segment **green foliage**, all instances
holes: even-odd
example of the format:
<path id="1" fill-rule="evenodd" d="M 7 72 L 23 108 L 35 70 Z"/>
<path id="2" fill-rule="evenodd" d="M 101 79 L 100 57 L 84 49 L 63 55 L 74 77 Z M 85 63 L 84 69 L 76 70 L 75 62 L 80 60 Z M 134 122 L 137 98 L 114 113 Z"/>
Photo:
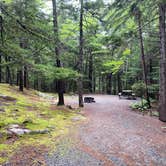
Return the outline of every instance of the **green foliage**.
<path id="1" fill-rule="evenodd" d="M 114 61 L 108 61 L 104 63 L 103 64 L 104 70 L 105 68 L 105 73 L 111 73 L 116 74 L 120 69 L 124 63 L 123 61 L 116 61 L 112 60 Z"/>
<path id="2" fill-rule="evenodd" d="M 144 83 L 142 82 L 138 82 L 140 83 L 135 83 L 132 87 L 133 92 L 137 95 L 135 96 L 141 97 L 142 98 L 145 93 L 146 87 Z"/>
<path id="3" fill-rule="evenodd" d="M 149 105 L 148 107 L 148 102 L 144 99 L 139 102 L 135 103 L 131 105 L 131 108 L 135 110 L 135 109 L 141 111 L 142 112 L 148 109 Z"/>
<path id="4" fill-rule="evenodd" d="M 123 52 L 123 56 L 127 56 L 131 54 L 131 50 L 127 48 L 127 50 L 126 48 Z"/>
<path id="5" fill-rule="evenodd" d="M 152 97 L 150 98 L 156 99 L 157 96 L 158 98 L 159 90 L 159 85 L 157 84 L 152 84 L 148 86 L 150 96 Z"/>
<path id="6" fill-rule="evenodd" d="M 64 80 L 73 80 L 71 79 L 75 80 L 77 79 L 79 75 L 78 72 L 75 71 L 71 69 L 67 68 L 58 68 L 50 65 L 36 64 L 35 67 L 34 71 L 35 69 L 35 73 L 36 71 L 39 75 L 40 73 L 41 78 L 44 78 L 52 81 L 56 79 L 58 80 L 62 79 L 61 80 L 63 79 Z"/>
<path id="7" fill-rule="evenodd" d="M 54 74 L 55 78 L 58 79 L 65 79 L 74 80 L 78 80 L 76 79 L 80 76 L 78 72 L 68 68 L 56 68 Z"/>
<path id="8" fill-rule="evenodd" d="M 148 80 L 152 85 L 148 86 L 151 97 L 155 98 L 159 90 L 159 47 L 156 41 L 158 41 L 158 11 L 157 2 L 153 0 L 142 1 L 134 0 L 133 1 L 125 0 L 113 1 L 110 5 L 106 5 L 105 1 L 98 0 L 94 1 L 84 1 L 83 29 L 84 33 L 84 56 L 83 63 L 84 69 L 83 78 L 85 82 L 92 82 L 96 85 L 96 89 L 99 90 L 99 80 L 103 79 L 100 89 L 106 90 L 108 81 L 104 76 L 111 73 L 114 74 L 115 82 L 120 73 L 120 80 L 124 88 L 131 88 L 132 85 L 139 80 L 143 80 L 142 75 L 142 71 L 140 59 L 140 45 L 138 35 L 138 23 L 135 19 L 139 9 L 141 16 L 144 49 L 147 61 L 146 61 L 148 69 L 147 74 Z M 0 41 L 0 52 L 2 56 L 2 61 L 0 65 L 2 68 L 3 81 L 5 81 L 6 69 L 8 66 L 12 74 L 12 81 L 16 83 L 17 73 L 24 65 L 28 68 L 29 82 L 30 87 L 34 87 L 43 91 L 52 91 L 54 86 L 54 80 L 62 79 L 71 81 L 66 81 L 69 88 L 66 92 L 75 91 L 76 87 L 75 82 L 79 75 L 77 71 L 78 67 L 79 41 L 79 12 L 78 7 L 75 3 L 66 1 L 57 1 L 58 17 L 60 59 L 64 68 L 59 69 L 55 67 L 56 60 L 52 18 L 52 12 L 46 9 L 46 2 L 42 0 L 5 0 L 2 6 L 6 11 L 1 13 L 3 20 L 3 45 Z M 90 67 L 89 61 L 92 54 L 92 65 L 93 69 L 92 76 L 95 81 L 89 80 Z M 23 39 L 24 47 L 20 46 Z"/>

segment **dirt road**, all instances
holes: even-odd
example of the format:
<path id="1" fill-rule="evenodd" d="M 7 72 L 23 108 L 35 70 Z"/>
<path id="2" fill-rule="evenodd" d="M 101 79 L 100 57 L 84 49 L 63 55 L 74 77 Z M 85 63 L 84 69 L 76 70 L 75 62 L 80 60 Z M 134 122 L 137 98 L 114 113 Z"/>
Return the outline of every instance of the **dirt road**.
<path id="1" fill-rule="evenodd" d="M 89 121 L 87 123 L 83 124 L 79 127 L 77 140 L 73 145 L 66 148 L 66 144 L 70 141 L 66 139 L 59 147 L 55 154 L 51 156 L 47 157 L 47 164 L 51 166 L 98 166 L 96 165 L 110 166 L 166 166 L 166 134 L 161 127 L 166 125 L 158 120 L 158 119 L 136 113 L 130 110 L 129 105 L 134 101 L 126 100 L 119 100 L 117 96 L 99 95 L 94 96 L 96 103 L 86 104 L 84 109 L 85 115 Z"/>

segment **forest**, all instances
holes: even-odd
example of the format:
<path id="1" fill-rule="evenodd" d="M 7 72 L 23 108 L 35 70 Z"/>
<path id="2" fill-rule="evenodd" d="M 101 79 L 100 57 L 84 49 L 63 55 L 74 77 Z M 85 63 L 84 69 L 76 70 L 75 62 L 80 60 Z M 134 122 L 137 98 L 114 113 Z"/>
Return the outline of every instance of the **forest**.
<path id="1" fill-rule="evenodd" d="M 132 86 L 137 83 L 137 88 L 143 86 L 144 90 L 144 94 L 150 108 L 150 98 L 154 99 L 158 101 L 160 95 L 160 119 L 166 122 L 166 114 L 165 110 L 166 104 L 165 60 L 165 3 L 153 1 L 130 1 L 126 0 L 116 1 L 109 4 L 101 0 L 93 1 L 86 1 L 80 4 L 63 0 L 57 2 L 53 0 L 53 12 L 46 12 L 47 5 L 44 1 L 36 0 L 30 0 L 26 1 L 22 0 L 6 1 L 1 2 L 0 19 L 1 42 L 0 49 L 0 82 L 19 85 L 20 92 L 25 88 L 32 88 L 46 92 L 58 92 L 59 96 L 59 106 L 64 104 L 63 93 L 79 93 L 80 98 L 79 105 L 83 106 L 82 96 L 83 92 L 88 93 L 118 94 L 123 89 L 131 89 Z M 45 8 L 45 10 L 40 9 Z"/>
<path id="2" fill-rule="evenodd" d="M 1 44 L 0 47 L 0 82 L 19 86 L 20 92 L 27 88 L 31 88 L 46 92 L 57 92 L 59 95 L 59 105 L 64 105 L 64 93 L 79 93 L 79 105 L 83 106 L 82 93 L 99 93 L 116 95 L 124 89 L 131 89 L 134 84 L 138 90 L 144 88 L 144 95 L 150 108 L 150 98 L 159 101 L 160 120 L 166 121 L 166 114 L 165 109 L 166 105 L 165 60 L 165 2 L 159 1 L 157 4 L 156 1 L 132 1 L 124 0 L 107 3 L 101 0 L 94 1 L 76 2 L 71 2 L 63 0 L 50 2 L 46 2 L 39 0 L 32 1 L 16 0 L 7 0 L 1 2 L 0 19 Z M 47 12 L 50 6 L 52 5 L 53 12 Z"/>
<path id="3" fill-rule="evenodd" d="M 0 0 L 0 164 L 9 163 L 17 166 L 42 165 L 64 165 L 79 166 L 78 163 L 87 166 L 104 165 L 108 166 L 117 165 L 155 165 L 166 165 L 165 147 L 166 143 L 165 135 L 166 109 L 166 0 L 160 0 Z M 76 149 L 71 148 L 75 141 L 75 137 L 70 131 L 69 127 L 79 125 L 83 121 L 88 121 L 85 126 L 78 131 L 81 142 L 76 145 Z M 55 141 L 59 140 L 60 147 L 52 158 L 43 155 L 55 146 Z M 59 138 L 69 132 L 72 137 L 65 136 L 67 140 Z M 121 98 L 124 93 L 131 95 L 126 99 Z M 112 150 L 110 157 L 106 153 L 108 149 Z M 80 156 L 75 159 L 70 156 Z M 86 156 L 84 152 L 90 155 Z"/>
<path id="4" fill-rule="evenodd" d="M 0 82 L 19 86 L 20 91 L 30 88 L 45 92 L 55 92 L 59 94 L 59 105 L 64 105 L 64 93 L 79 93 L 79 105 L 83 107 L 83 102 L 82 93 L 89 93 L 111 94 L 116 95 L 124 89 L 131 89 L 134 84 L 136 89 L 145 89 L 142 92 L 150 108 L 150 99 L 159 101 L 160 120 L 166 121 L 166 88 L 165 45 L 165 1 L 152 1 L 136 0 L 132 1 L 126 0 L 115 1 L 111 3 L 105 2 L 102 0 L 78 2 L 63 0 L 50 2 L 46 2 L 41 0 L 5 0 L 0 3 L 0 30 L 1 34 L 0 55 Z"/>

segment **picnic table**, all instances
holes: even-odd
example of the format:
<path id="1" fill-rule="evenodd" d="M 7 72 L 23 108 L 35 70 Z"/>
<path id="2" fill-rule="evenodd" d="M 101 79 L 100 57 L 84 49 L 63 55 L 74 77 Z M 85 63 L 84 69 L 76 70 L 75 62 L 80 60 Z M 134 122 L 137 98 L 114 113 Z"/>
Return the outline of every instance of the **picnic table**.
<path id="1" fill-rule="evenodd" d="M 93 97 L 84 97 L 84 103 L 94 103 L 95 101 Z"/>
<path id="2" fill-rule="evenodd" d="M 133 94 L 132 90 L 121 90 L 123 91 L 118 94 L 120 100 L 122 97 L 129 99 L 136 99 L 136 97 L 134 93 Z"/>

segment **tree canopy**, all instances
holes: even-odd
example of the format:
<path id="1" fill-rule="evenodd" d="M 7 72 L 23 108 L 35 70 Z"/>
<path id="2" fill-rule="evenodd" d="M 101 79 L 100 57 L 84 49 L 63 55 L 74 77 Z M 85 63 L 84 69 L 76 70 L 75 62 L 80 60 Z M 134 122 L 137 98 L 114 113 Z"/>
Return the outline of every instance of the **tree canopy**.
<path id="1" fill-rule="evenodd" d="M 52 1 L 57 7 L 55 12 L 55 6 L 42 0 L 4 0 L 0 5 L 0 40 L 0 82 L 21 85 L 20 90 L 23 90 L 23 86 L 26 88 L 33 88 L 43 91 L 54 92 L 58 92 L 57 85 L 60 79 L 60 85 L 63 81 L 63 92 L 79 92 L 77 81 L 80 80 L 82 83 L 81 88 L 84 93 L 100 93 L 117 94 L 124 89 L 131 89 L 133 85 L 141 80 L 145 83 L 145 98 L 150 101 L 150 97 L 159 101 L 159 93 L 165 89 L 161 83 L 164 79 L 161 72 L 165 72 L 164 66 L 160 65 L 160 59 L 165 57 L 160 51 L 161 45 L 164 41 L 164 31 L 162 31 L 162 19 L 166 19 L 161 11 L 165 9 L 165 1 L 157 0 L 116 0 L 112 1 L 96 0 L 85 0 L 80 2 L 63 0 Z M 166 98 L 162 94 L 162 98 Z M 59 60 L 60 65 L 57 64 Z"/>

